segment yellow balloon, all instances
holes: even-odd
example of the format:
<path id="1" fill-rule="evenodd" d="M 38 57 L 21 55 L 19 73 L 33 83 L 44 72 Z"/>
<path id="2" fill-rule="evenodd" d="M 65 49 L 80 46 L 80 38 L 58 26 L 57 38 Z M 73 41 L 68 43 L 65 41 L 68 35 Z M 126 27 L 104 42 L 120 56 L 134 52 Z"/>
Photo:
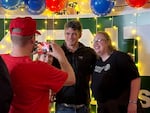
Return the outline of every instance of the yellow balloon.
<path id="1" fill-rule="evenodd" d="M 79 0 L 77 1 L 80 12 L 80 14 L 88 14 L 92 12 L 90 6 L 90 1 L 88 0 Z"/>

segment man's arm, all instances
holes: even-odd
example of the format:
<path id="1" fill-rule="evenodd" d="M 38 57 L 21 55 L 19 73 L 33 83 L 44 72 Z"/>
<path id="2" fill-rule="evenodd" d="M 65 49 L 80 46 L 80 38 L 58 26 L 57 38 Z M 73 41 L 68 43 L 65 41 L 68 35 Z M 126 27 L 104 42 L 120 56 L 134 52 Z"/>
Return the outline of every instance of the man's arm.
<path id="1" fill-rule="evenodd" d="M 76 79 L 75 81 L 75 75 L 72 67 L 68 61 L 62 48 L 57 44 L 53 42 L 51 42 L 51 45 L 50 43 L 52 50 L 53 51 L 48 52 L 47 55 L 50 55 L 56 58 L 58 61 L 60 65 L 61 70 L 68 73 L 68 77 L 64 84 L 64 86 L 67 86 L 75 84 Z"/>

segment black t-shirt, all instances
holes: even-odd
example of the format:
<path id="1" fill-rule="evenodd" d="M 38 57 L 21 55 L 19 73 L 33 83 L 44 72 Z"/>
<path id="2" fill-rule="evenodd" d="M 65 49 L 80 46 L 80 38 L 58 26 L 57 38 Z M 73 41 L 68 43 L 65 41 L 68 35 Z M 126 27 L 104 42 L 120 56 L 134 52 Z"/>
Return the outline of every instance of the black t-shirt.
<path id="1" fill-rule="evenodd" d="M 111 55 L 107 60 L 103 62 L 100 57 L 99 59 L 98 59 L 95 66 L 94 72 L 92 76 L 92 83 L 91 88 L 92 86 L 92 92 L 96 100 L 100 101 L 101 102 L 106 102 L 107 100 L 114 99 L 118 98 L 120 95 L 127 91 L 128 94 L 130 90 L 130 84 L 132 79 L 139 77 L 139 74 L 137 68 L 134 63 L 131 57 L 125 53 L 117 51 L 114 51 Z M 128 95 L 129 97 L 129 94 Z"/>

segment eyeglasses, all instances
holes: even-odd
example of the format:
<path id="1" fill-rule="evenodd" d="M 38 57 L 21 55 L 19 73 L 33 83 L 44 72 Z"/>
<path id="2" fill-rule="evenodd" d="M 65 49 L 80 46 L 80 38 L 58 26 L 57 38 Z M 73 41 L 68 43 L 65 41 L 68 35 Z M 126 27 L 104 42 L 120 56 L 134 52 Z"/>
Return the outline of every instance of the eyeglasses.
<path id="1" fill-rule="evenodd" d="M 101 42 L 106 40 L 104 39 L 96 39 L 92 42 L 96 43 Z"/>

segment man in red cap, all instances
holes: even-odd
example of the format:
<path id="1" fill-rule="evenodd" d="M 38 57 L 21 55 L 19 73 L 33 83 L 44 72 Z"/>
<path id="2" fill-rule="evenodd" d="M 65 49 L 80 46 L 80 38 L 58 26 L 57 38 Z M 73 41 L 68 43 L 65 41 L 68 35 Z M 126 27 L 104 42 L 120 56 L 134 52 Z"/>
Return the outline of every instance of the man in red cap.
<path id="1" fill-rule="evenodd" d="M 12 43 L 13 44 L 12 51 L 10 54 L 3 54 L 1 55 L 3 59 L 7 66 L 10 76 L 14 94 L 12 103 L 10 109 L 9 113 L 49 113 L 48 107 L 49 105 L 49 89 L 54 90 L 52 91 L 56 93 L 65 85 L 71 85 L 75 83 L 75 78 L 73 70 L 66 57 L 62 49 L 55 43 L 51 43 L 52 51 L 48 52 L 47 55 L 51 55 L 56 58 L 57 58 L 61 65 L 61 70 L 58 69 L 47 63 L 39 61 L 32 61 L 31 57 L 34 46 L 35 40 L 35 34 L 39 34 L 41 33 L 36 30 L 36 21 L 34 20 L 30 17 L 26 17 L 22 18 L 19 17 L 14 19 L 10 22 L 10 31 Z"/>

